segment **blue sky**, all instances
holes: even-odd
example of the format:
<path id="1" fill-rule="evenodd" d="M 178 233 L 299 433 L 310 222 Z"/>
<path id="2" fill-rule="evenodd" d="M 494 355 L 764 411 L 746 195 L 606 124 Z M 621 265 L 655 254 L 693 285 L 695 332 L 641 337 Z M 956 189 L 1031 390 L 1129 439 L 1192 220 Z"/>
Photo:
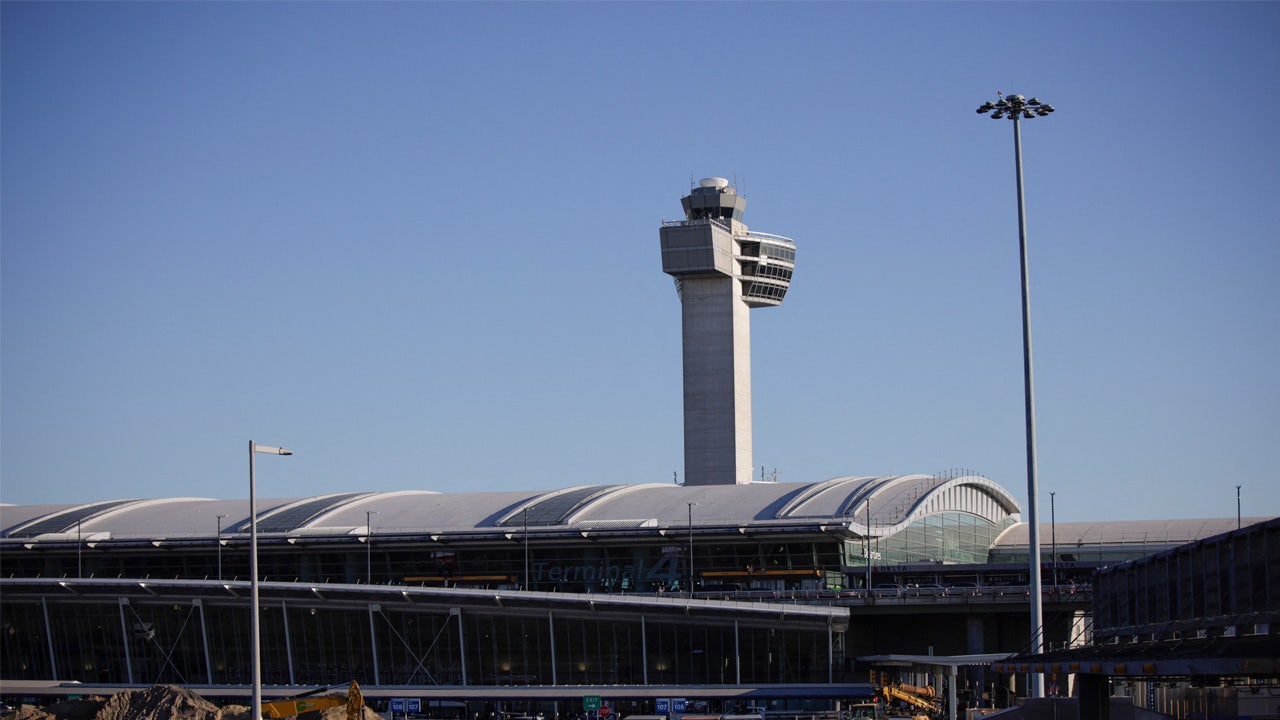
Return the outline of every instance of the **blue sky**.
<path id="1" fill-rule="evenodd" d="M 0 502 L 37 504 L 138 497 L 245 497 L 247 441 L 290 447 L 296 456 L 259 461 L 259 494 L 282 497 L 344 491 L 549 489 L 587 483 L 669 482 L 682 467 L 679 302 L 657 252 L 660 220 L 677 217 L 692 178 L 736 177 L 750 228 L 797 239 L 797 274 L 785 304 L 752 312 L 755 461 L 788 482 L 972 468 L 1026 499 L 1013 128 L 974 113 L 1001 90 L 1039 96 L 1059 112 L 1023 125 L 1042 511 L 1055 491 L 1058 521 L 1233 516 L 1239 483 L 1247 516 L 1280 515 L 1274 453 L 1280 446 L 1280 202 L 1280 3 L 2 3 L 0 283 Z"/>

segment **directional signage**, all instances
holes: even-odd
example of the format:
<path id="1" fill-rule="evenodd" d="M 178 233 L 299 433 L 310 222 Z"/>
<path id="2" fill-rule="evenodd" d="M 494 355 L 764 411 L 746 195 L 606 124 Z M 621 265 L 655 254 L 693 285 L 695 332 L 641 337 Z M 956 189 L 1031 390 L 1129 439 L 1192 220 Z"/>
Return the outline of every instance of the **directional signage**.
<path id="1" fill-rule="evenodd" d="M 672 705 L 671 712 L 678 713 L 683 713 L 687 712 L 687 699 L 683 698 L 675 698 L 671 699 Z"/>
<path id="2" fill-rule="evenodd" d="M 421 713 L 421 698 L 410 698 L 406 700 L 406 712 L 411 713 Z"/>
<path id="3" fill-rule="evenodd" d="M 594 712 L 600 709 L 602 702 L 601 696 L 594 695 L 583 696 L 583 704 L 584 710 Z"/>
<path id="4" fill-rule="evenodd" d="M 658 714 L 668 714 L 670 711 L 670 700 L 667 698 L 657 698 L 655 701 L 655 712 Z"/>
<path id="5" fill-rule="evenodd" d="M 401 713 L 405 712 L 405 699 L 394 698 L 390 700 L 390 711 L 394 713 L 398 712 Z"/>

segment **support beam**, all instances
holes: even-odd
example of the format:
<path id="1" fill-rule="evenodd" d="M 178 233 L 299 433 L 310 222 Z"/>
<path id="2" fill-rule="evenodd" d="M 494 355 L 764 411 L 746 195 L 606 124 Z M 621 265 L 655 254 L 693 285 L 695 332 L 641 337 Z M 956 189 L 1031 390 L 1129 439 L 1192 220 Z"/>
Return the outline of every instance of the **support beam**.
<path id="1" fill-rule="evenodd" d="M 210 650 L 207 633 L 207 627 L 205 613 L 203 607 L 203 601 L 199 598 L 195 598 L 192 602 L 195 607 L 199 609 L 200 625 L 203 651 L 206 668 L 206 682 L 210 685 L 214 684 Z"/>
<path id="2" fill-rule="evenodd" d="M 281 606 L 286 648 L 286 653 L 290 685 L 296 685 L 291 638 L 288 615 L 287 604 L 285 601 L 281 601 Z"/>
<path id="3" fill-rule="evenodd" d="M 465 633 L 461 607 L 451 607 L 449 615 L 457 617 L 459 630 L 459 646 L 460 664 L 462 675 L 462 686 L 468 686 L 468 682 L 467 656 L 466 656 Z"/>
<path id="4" fill-rule="evenodd" d="M 644 662 L 642 675 L 643 679 L 643 683 L 646 687 L 650 685 L 648 671 L 648 664 L 649 655 L 647 645 L 647 636 L 645 618 L 641 613 L 640 620 L 642 655 Z M 736 628 L 737 622 L 735 619 L 735 638 L 736 636 Z"/>
<path id="5" fill-rule="evenodd" d="M 122 641 L 125 655 L 127 680 L 129 684 L 135 683 L 132 665 L 129 639 L 128 626 L 125 613 L 125 609 L 129 604 L 128 598 L 120 597 L 118 602 L 122 634 Z"/>
<path id="6" fill-rule="evenodd" d="M 379 613 L 381 609 L 379 604 L 369 604 L 368 611 L 370 634 L 371 652 L 373 661 L 374 677 L 374 685 L 381 685 L 379 662 L 378 661 L 378 648 L 376 640 L 376 636 L 375 613 Z"/>
<path id="7" fill-rule="evenodd" d="M 552 681 L 552 685 L 558 685 L 557 672 L 555 636 L 554 621 L 554 616 L 552 612 L 548 610 L 548 632 L 550 640 L 551 663 Z"/>
<path id="8" fill-rule="evenodd" d="M 741 661 L 740 648 L 739 623 L 736 619 L 734 622 L 734 654 L 735 676 L 735 684 L 741 685 Z"/>
<path id="9" fill-rule="evenodd" d="M 53 636 L 49 615 L 48 607 L 46 598 L 42 597 L 41 602 L 45 625 L 45 636 L 47 640 L 51 673 L 52 679 L 59 680 L 58 676 L 56 658 L 54 651 Z M 130 683 L 132 681 L 130 671 Z"/>

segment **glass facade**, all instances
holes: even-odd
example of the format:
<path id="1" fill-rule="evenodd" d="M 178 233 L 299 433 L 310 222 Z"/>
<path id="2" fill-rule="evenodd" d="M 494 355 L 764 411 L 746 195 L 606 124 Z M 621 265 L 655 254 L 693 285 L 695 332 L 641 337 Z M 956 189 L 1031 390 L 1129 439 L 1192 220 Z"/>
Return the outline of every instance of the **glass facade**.
<path id="1" fill-rule="evenodd" d="M 998 535 L 1015 522 L 1011 517 L 998 525 L 968 513 L 945 512 L 922 518 L 901 531 L 890 536 L 872 540 L 874 563 L 894 565 L 922 563 L 982 564 L 988 562 L 989 550 Z"/>
<path id="2" fill-rule="evenodd" d="M 261 601 L 263 680 L 268 685 L 327 685 L 355 679 L 363 685 L 488 686 L 795 684 L 856 681 L 845 653 L 849 606 L 883 603 L 864 589 L 902 566 L 987 564 L 994 539 L 1014 521 L 998 494 L 976 481 L 969 487 L 918 476 L 870 481 L 847 477 L 810 485 L 763 484 L 749 490 L 759 510 L 741 510 L 726 492 L 724 513 L 684 527 L 683 502 L 647 488 L 583 487 L 539 497 L 506 499 L 480 514 L 476 497 L 464 498 L 477 519 L 432 531 L 429 523 L 366 534 L 365 510 L 378 501 L 350 495 L 302 500 L 258 537 L 260 580 L 276 589 Z M 84 682 L 243 685 L 250 682 L 249 539 L 241 526 L 226 527 L 220 536 L 108 534 L 110 519 L 103 519 L 91 545 L 74 538 L 8 536 L 0 562 L 4 585 L 0 677 Z M 878 510 L 869 541 L 859 534 L 871 496 Z M 112 586 L 114 593 L 57 589 L 62 578 L 89 588 Z M 9 592 L 16 578 L 38 578 L 22 594 Z M 701 616 L 667 609 L 690 605 L 711 608 Z M 622 492 L 634 503 L 598 510 Z M 150 592 L 163 582 L 185 594 Z M 358 514 L 334 503 L 358 503 Z"/>
<path id="3" fill-rule="evenodd" d="M 263 683 L 270 685 L 328 685 L 352 679 L 374 685 L 592 685 L 826 683 L 843 661 L 838 644 L 829 655 L 827 630 L 739 623 L 728 612 L 718 621 L 667 621 L 645 618 L 639 607 L 628 615 L 593 618 L 550 610 L 536 614 L 449 608 L 386 607 L 375 603 L 352 608 L 319 601 L 309 604 L 264 600 L 261 609 Z M 6 602 L 0 656 L 0 676 L 12 679 L 53 679 L 91 683 L 248 684 L 251 680 L 248 606 L 189 599 L 144 601 L 132 598 L 123 601 L 73 602 L 62 599 Z"/>

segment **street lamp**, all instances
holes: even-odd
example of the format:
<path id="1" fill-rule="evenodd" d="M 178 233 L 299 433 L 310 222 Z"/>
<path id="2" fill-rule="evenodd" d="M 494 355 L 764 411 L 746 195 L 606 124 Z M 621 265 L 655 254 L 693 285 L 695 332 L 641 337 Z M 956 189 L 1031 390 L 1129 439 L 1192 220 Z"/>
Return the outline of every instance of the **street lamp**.
<path id="1" fill-rule="evenodd" d="M 217 528 L 216 540 L 217 546 L 217 576 L 219 580 L 222 580 L 223 575 L 222 571 L 221 548 L 221 527 L 222 519 L 228 517 L 226 514 L 219 514 L 216 516 Z"/>
<path id="2" fill-rule="evenodd" d="M 528 508 L 526 505 L 523 509 L 522 531 L 523 533 L 524 555 L 524 574 L 522 588 L 527 591 L 529 589 L 529 548 L 528 525 Z"/>
<path id="3" fill-rule="evenodd" d="M 688 557 L 688 591 L 692 597 L 694 587 L 694 556 L 693 539 L 692 508 L 698 503 L 687 501 L 688 509 L 689 550 Z"/>
<path id="4" fill-rule="evenodd" d="M 1020 120 L 1047 116 L 1055 111 L 1052 105 L 1043 103 L 1037 98 L 1026 99 L 1020 94 L 1005 96 L 1001 93 L 997 102 L 986 102 L 976 110 L 980 114 L 989 114 L 994 119 L 1008 118 L 1013 121 L 1020 251 L 1025 407 L 1026 444 L 1029 521 L 1031 625 L 1031 654 L 1040 654 L 1043 650 L 1043 623 L 1040 584 L 1041 580 L 1034 414 L 1034 403 L 1027 243 L 1020 129 Z M 1031 697 L 1044 697 L 1044 680 L 1041 674 L 1036 673 L 1031 676 Z"/>
<path id="5" fill-rule="evenodd" d="M 253 687 L 250 717 L 254 720 L 260 720 L 262 709 L 262 688 L 260 643 L 259 579 L 258 564 L 255 464 L 256 453 L 283 455 L 292 455 L 292 452 L 283 448 L 258 445 L 250 439 L 249 444 L 249 505 L 251 536 L 251 642 Z"/>
<path id="6" fill-rule="evenodd" d="M 372 585 L 372 572 L 371 555 L 372 545 L 371 522 L 371 516 L 374 514 L 379 514 L 379 511 L 366 510 L 366 534 L 367 556 L 367 583 Z"/>
<path id="7" fill-rule="evenodd" d="M 1051 555 L 1051 559 L 1053 571 L 1053 581 L 1055 593 L 1058 585 L 1058 574 L 1056 548 L 1056 518 L 1055 501 L 1056 491 L 1050 491 L 1051 501 L 1051 540 L 1052 546 Z"/>
<path id="8" fill-rule="evenodd" d="M 865 548 L 866 570 L 866 578 L 865 583 L 866 597 L 871 599 L 872 575 L 872 570 L 871 535 L 870 531 L 871 525 L 871 517 L 870 496 L 866 501 L 866 527 Z"/>
<path id="9" fill-rule="evenodd" d="M 1241 485 L 1236 485 L 1237 505 L 1237 527 L 1239 530 L 1242 526 L 1241 501 Z"/>

